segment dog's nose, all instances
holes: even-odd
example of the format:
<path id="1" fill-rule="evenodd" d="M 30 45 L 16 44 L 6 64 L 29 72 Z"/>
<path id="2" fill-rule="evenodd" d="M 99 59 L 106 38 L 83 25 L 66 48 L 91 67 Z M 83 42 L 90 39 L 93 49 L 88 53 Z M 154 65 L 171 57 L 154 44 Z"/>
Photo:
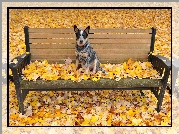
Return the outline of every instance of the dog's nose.
<path id="1" fill-rule="evenodd" d="M 80 40 L 81 45 L 83 42 L 83 40 Z"/>

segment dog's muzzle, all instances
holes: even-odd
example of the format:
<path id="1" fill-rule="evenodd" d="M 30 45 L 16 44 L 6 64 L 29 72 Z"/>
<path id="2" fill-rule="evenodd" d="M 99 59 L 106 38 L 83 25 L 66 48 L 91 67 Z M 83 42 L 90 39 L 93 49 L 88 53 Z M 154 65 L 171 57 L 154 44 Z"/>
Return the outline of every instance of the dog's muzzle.
<path id="1" fill-rule="evenodd" d="M 84 43 L 83 42 L 83 40 L 80 40 L 80 44 Z"/>

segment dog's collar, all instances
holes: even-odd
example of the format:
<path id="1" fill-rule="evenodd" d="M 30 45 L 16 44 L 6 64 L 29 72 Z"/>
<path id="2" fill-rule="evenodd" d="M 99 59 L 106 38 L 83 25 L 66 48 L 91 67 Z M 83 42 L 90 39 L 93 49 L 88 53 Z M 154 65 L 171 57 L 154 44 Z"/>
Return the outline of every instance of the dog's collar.
<path id="1" fill-rule="evenodd" d="M 87 48 L 91 45 L 88 43 L 89 42 L 85 43 L 84 47 L 85 45 L 85 48 Z"/>
<path id="2" fill-rule="evenodd" d="M 76 48 L 77 52 L 86 50 L 90 45 L 90 44 L 91 43 L 87 42 L 82 46 L 78 46 L 78 44 L 76 44 Z"/>

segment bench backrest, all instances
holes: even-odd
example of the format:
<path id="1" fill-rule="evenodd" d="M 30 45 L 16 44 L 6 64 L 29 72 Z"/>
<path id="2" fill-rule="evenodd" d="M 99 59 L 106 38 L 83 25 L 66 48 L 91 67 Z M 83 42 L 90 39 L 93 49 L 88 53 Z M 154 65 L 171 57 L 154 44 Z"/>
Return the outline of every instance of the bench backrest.
<path id="1" fill-rule="evenodd" d="M 147 61 L 148 59 L 148 54 L 154 50 L 154 45 L 156 29 L 155 28 L 147 29 L 116 29 L 99 28 L 95 29 L 90 29 L 89 40 L 90 44 L 94 49 L 98 55 L 99 59 L 100 59 L 101 63 L 120 63 L 126 61 L 130 58 L 134 60 Z M 64 59 L 67 59 L 68 57 L 74 61 L 75 61 L 75 51 L 76 37 L 73 28 L 28 28 L 27 25 L 24 29 L 25 33 L 25 37 L 26 51 L 31 53 L 31 61 L 47 59 L 49 63 L 64 63 Z"/>

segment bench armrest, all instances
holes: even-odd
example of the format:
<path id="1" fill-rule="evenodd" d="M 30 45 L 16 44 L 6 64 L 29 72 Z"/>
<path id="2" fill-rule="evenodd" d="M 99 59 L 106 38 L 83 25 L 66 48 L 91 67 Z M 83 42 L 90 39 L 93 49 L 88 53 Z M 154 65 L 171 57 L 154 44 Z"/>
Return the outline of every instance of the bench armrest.
<path id="1" fill-rule="evenodd" d="M 9 65 L 10 70 L 11 69 L 13 77 L 13 81 L 18 80 L 22 79 L 21 78 L 22 73 L 22 69 L 25 68 L 26 65 L 29 64 L 30 64 L 30 58 L 31 54 L 30 53 L 28 54 L 25 53 L 25 54 L 18 56 L 11 60 L 10 64 Z"/>
<path id="2" fill-rule="evenodd" d="M 162 56 L 156 55 L 154 55 L 150 54 L 149 56 L 149 60 L 152 64 L 154 68 L 155 69 L 159 72 L 162 77 L 163 75 L 162 80 L 164 83 L 165 84 L 167 84 L 171 69 L 171 61 L 167 58 Z"/>
<path id="3" fill-rule="evenodd" d="M 29 63 L 30 55 L 32 54 L 28 53 L 30 54 L 23 54 L 12 59 L 9 65 L 9 68 L 12 69 L 16 69 L 20 67 L 21 66 L 25 67 L 27 64 L 31 64 Z M 17 62 L 12 62 L 15 60 L 17 60 Z"/>

